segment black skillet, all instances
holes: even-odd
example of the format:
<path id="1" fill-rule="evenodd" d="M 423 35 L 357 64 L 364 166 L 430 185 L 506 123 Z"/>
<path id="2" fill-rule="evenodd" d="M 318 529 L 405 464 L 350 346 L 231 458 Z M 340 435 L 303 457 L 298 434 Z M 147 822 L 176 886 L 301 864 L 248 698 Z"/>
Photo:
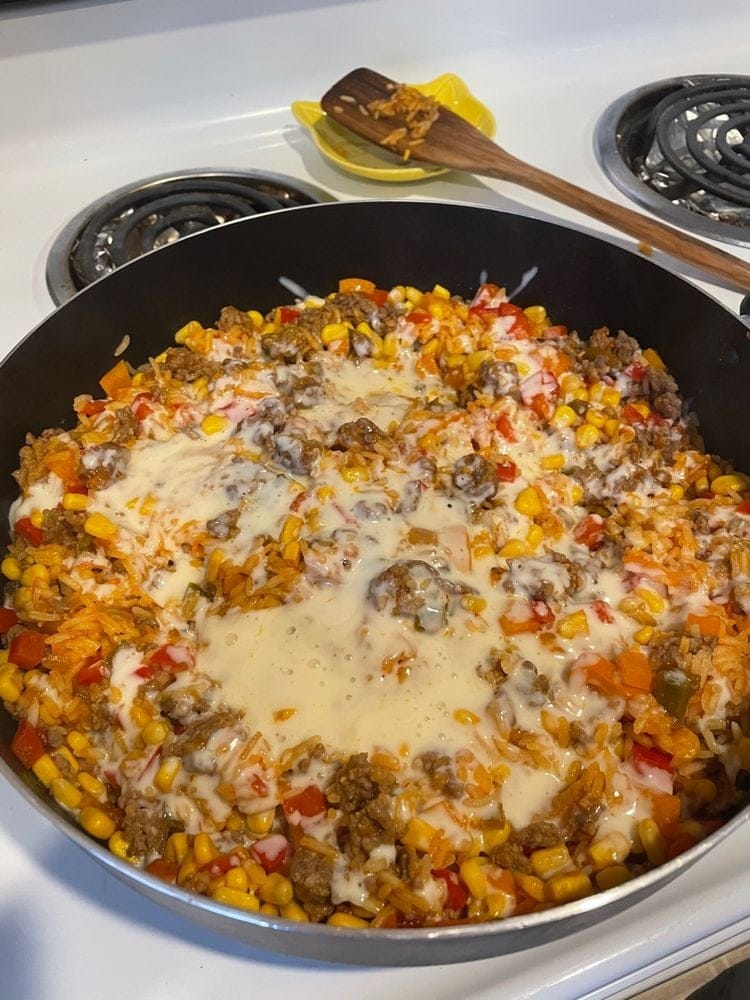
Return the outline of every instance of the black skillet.
<path id="1" fill-rule="evenodd" d="M 225 304 L 265 311 L 294 297 L 278 280 L 287 277 L 311 293 L 323 295 L 335 288 L 340 277 L 365 276 L 384 288 L 400 282 L 428 289 L 437 281 L 461 296 L 470 296 L 486 273 L 490 281 L 513 288 L 530 269 L 538 268 L 535 278 L 515 297 L 519 305 L 544 304 L 553 319 L 587 336 L 598 326 L 623 329 L 662 354 L 700 420 L 708 450 L 732 458 L 740 469 L 750 469 L 750 345 L 744 325 L 716 301 L 640 256 L 559 225 L 484 209 L 441 203 L 363 202 L 316 205 L 241 220 L 188 238 L 127 265 L 79 294 L 47 319 L 0 365 L 0 422 L 3 432 L 0 460 L 1 522 L 17 490 L 11 477 L 26 433 L 73 423 L 72 398 L 83 391 L 99 395 L 98 377 L 113 364 L 113 352 L 126 334 L 131 338 L 125 357 L 136 366 L 168 346 L 175 330 L 192 318 L 211 325 Z M 13 722 L 0 711 L 0 769 L 15 786 L 82 848 L 143 894 L 214 929 L 257 945 L 328 960 L 385 964 L 422 964 L 484 957 L 537 945 L 617 912 L 670 879 L 748 818 L 747 810 L 688 853 L 618 889 L 550 910 L 494 923 L 421 930 L 359 931 L 298 924 L 232 910 L 148 878 L 91 841 L 40 791 L 7 750 Z"/>

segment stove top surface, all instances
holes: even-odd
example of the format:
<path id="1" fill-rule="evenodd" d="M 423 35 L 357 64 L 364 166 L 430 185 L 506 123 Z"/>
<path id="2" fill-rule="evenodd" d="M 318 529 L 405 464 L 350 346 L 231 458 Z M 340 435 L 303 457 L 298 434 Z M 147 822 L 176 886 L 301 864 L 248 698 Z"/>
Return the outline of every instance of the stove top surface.
<path id="1" fill-rule="evenodd" d="M 345 176 L 323 160 L 288 111 L 291 100 L 317 97 L 355 65 L 370 65 L 397 79 L 428 79 L 448 69 L 461 75 L 497 117 L 499 141 L 513 154 L 625 204 L 595 161 L 593 127 L 609 103 L 651 81 L 694 74 L 735 75 L 746 73 L 750 10 L 744 0 L 725 0 L 709 9 L 697 0 L 685 0 L 677 23 L 671 3 L 640 0 L 617 8 L 587 0 L 532 0 L 510 12 L 487 0 L 435 13 L 429 0 L 362 0 L 324 5 L 317 0 L 283 0 L 247 6 L 224 0 L 207 5 L 200 0 L 116 0 L 98 3 L 13 4 L 0 6 L 0 88 L 9 96 L 0 109 L 3 139 L 0 262 L 3 322 L 0 326 L 0 353 L 6 353 L 53 308 L 45 273 L 47 255 L 73 217 L 114 190 L 153 175 L 179 175 L 213 162 L 234 170 L 288 175 L 340 199 L 398 197 L 458 200 L 566 222 L 632 248 L 632 242 L 526 191 L 457 174 L 394 188 Z M 462 966 L 378 970 L 332 967 L 257 951 L 207 932 L 155 906 L 116 882 L 41 819 L 11 788 L 0 785 L 0 889 L 7 918 L 0 953 L 7 995 L 43 1000 L 215 997 L 249 987 L 285 996 L 328 997 L 334 989 L 365 999 L 393 995 L 447 997 L 625 997 L 750 935 L 750 874 L 742 867 L 747 826 L 649 900 L 587 931 L 531 951 Z M 656 254 L 656 261 L 685 276 L 736 312 L 741 297 Z"/>

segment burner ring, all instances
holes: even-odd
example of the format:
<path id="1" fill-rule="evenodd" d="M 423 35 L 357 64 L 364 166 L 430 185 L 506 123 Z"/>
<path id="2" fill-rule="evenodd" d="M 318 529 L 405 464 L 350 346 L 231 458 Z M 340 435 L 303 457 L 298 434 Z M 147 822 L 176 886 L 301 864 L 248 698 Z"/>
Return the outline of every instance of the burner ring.
<path id="1" fill-rule="evenodd" d="M 47 283 L 54 302 L 59 305 L 87 285 L 140 255 L 207 228 L 264 212 L 336 200 L 321 189 L 282 175 L 269 172 L 222 170 L 204 170 L 152 177 L 113 191 L 85 209 L 66 225 L 55 241 L 47 259 Z"/>
<path id="2" fill-rule="evenodd" d="M 745 111 L 750 111 L 750 76 L 729 75 L 669 77 L 631 91 L 609 104 L 595 126 L 594 151 L 604 172 L 621 192 L 664 220 L 699 235 L 741 246 L 750 246 L 750 213 L 745 205 L 732 199 L 729 185 L 739 188 L 743 199 L 748 196 L 744 186 L 736 181 L 750 166 L 750 138 L 744 116 Z M 678 147 L 690 169 L 698 166 L 689 147 L 686 132 L 694 117 L 708 110 L 719 92 L 720 100 L 731 94 L 730 103 L 741 102 L 743 119 L 722 130 L 723 122 L 717 122 L 707 148 L 711 159 L 730 171 L 730 180 L 722 178 L 718 195 L 704 187 L 704 178 L 689 179 L 663 154 L 656 130 L 660 117 L 670 118 L 676 101 L 685 103 L 690 110 L 683 110 L 683 132 L 678 138 Z"/>

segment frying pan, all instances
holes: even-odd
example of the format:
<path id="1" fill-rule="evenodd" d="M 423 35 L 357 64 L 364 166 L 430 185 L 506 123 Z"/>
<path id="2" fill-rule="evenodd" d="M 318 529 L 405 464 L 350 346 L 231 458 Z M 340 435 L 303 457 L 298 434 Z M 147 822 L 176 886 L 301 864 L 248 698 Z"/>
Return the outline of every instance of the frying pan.
<path id="1" fill-rule="evenodd" d="M 598 326 L 623 329 L 662 354 L 700 420 L 707 450 L 732 458 L 739 468 L 750 468 L 750 345 L 744 325 L 716 301 L 649 261 L 599 239 L 546 222 L 470 206 L 417 202 L 359 202 L 315 205 L 242 220 L 193 236 L 143 257 L 90 286 L 41 323 L 0 366 L 0 517 L 3 527 L 17 487 L 11 477 L 26 432 L 73 424 L 72 398 L 82 392 L 99 394 L 98 377 L 113 364 L 113 352 L 126 334 L 131 338 L 125 357 L 137 365 L 167 347 L 175 330 L 192 318 L 210 326 L 225 304 L 265 311 L 294 297 L 278 279 L 287 277 L 311 293 L 326 294 L 344 277 L 357 274 L 388 288 L 398 283 L 430 288 L 437 281 L 463 297 L 472 295 L 485 271 L 491 281 L 513 288 L 527 271 L 537 267 L 536 277 L 514 299 L 522 306 L 543 303 L 554 320 L 587 336 Z M 560 907 L 496 922 L 420 929 L 358 931 L 291 922 L 232 909 L 155 880 L 117 858 L 87 837 L 49 797 L 8 750 L 14 723 L 0 711 L 0 769 L 8 780 L 64 833 L 119 878 L 148 897 L 212 929 L 259 946 L 317 959 L 368 964 L 434 964 L 482 958 L 535 946 L 590 925 L 633 904 L 680 873 L 715 844 L 747 822 L 748 808 L 685 854 L 623 886 Z"/>

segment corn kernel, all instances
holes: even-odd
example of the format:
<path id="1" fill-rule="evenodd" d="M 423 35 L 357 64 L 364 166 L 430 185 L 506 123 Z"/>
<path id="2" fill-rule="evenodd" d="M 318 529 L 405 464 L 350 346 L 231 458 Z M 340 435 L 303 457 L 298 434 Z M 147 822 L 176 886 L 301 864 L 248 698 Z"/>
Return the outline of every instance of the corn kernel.
<path id="1" fill-rule="evenodd" d="M 368 466 L 355 466 L 347 467 L 341 470 L 341 476 L 344 481 L 351 483 L 369 482 L 370 478 L 370 474 Z"/>
<path id="2" fill-rule="evenodd" d="M 519 872 L 514 872 L 514 878 L 519 888 L 533 899 L 539 902 L 544 901 L 546 896 L 545 883 L 537 876 Z"/>
<path id="3" fill-rule="evenodd" d="M 83 790 L 93 798 L 99 799 L 104 795 L 106 790 L 104 784 L 92 774 L 83 771 L 78 774 L 78 783 Z"/>
<path id="4" fill-rule="evenodd" d="M 439 445 L 439 441 L 437 435 L 432 432 L 428 432 L 417 439 L 417 443 L 420 448 L 424 450 L 435 450 Z"/>
<path id="5" fill-rule="evenodd" d="M 180 769 L 180 761 L 178 757 L 167 757 L 160 765 L 154 778 L 154 784 L 158 790 L 165 794 L 169 792 Z"/>
<path id="6" fill-rule="evenodd" d="M 461 876 L 461 880 L 472 895 L 478 899 L 483 899 L 487 892 L 487 877 L 484 872 L 482 864 L 478 858 L 470 858 L 466 861 L 462 861 L 458 869 Z"/>
<path id="7" fill-rule="evenodd" d="M 218 414 L 209 414 L 202 419 L 201 428 L 204 434 L 209 435 L 213 435 L 225 431 L 230 425 L 230 420 L 225 416 Z"/>
<path id="8" fill-rule="evenodd" d="M 540 462 L 541 468 L 546 471 L 552 471 L 562 469 L 566 463 L 566 459 L 563 453 L 556 453 L 551 455 L 543 456 Z"/>
<path id="9" fill-rule="evenodd" d="M 35 564 L 25 569 L 21 576 L 21 584 L 26 587 L 32 587 L 38 583 L 48 584 L 50 580 L 50 576 L 49 571 L 46 566 L 39 564 Z"/>
<path id="10" fill-rule="evenodd" d="M 487 601 L 483 598 L 473 595 L 464 595 L 461 599 L 461 606 L 466 610 L 475 614 L 479 614 L 486 609 Z"/>
<path id="11" fill-rule="evenodd" d="M 108 840 L 108 850 L 123 860 L 129 860 L 129 853 L 130 843 L 121 831 L 116 830 Z"/>
<path id="12" fill-rule="evenodd" d="M 666 370 L 666 366 L 657 351 L 651 348 L 648 348 L 643 351 L 643 357 L 649 366 L 662 370 Z"/>
<path id="13" fill-rule="evenodd" d="M 346 323 L 331 323 L 326 325 L 322 328 L 321 335 L 321 339 L 323 343 L 327 345 L 339 340 L 341 340 L 348 336 L 350 328 Z"/>
<path id="14" fill-rule="evenodd" d="M 547 893 L 549 898 L 556 903 L 568 902 L 583 898 L 591 894 L 593 890 L 590 878 L 584 871 L 578 871 L 557 875 L 552 877 L 547 884 Z"/>
<path id="15" fill-rule="evenodd" d="M 590 845 L 588 851 L 592 862 L 596 868 L 603 868 L 610 865 L 624 863 L 630 852 L 630 845 L 627 837 L 623 834 L 616 831 L 605 835 Z"/>
<path id="16" fill-rule="evenodd" d="M 451 353 L 444 356 L 444 362 L 447 368 L 452 369 L 457 369 L 462 367 L 465 360 L 465 355 L 458 353 Z"/>
<path id="17" fill-rule="evenodd" d="M 364 928 L 369 926 L 369 922 L 350 913 L 336 912 L 327 919 L 326 923 L 331 926 L 350 928 Z"/>
<path id="18" fill-rule="evenodd" d="M 293 885 L 289 879 L 278 873 L 270 873 L 261 885 L 259 889 L 260 898 L 264 901 L 279 906 L 285 905 L 292 901 L 293 895 Z"/>
<path id="19" fill-rule="evenodd" d="M 659 614 L 663 612 L 665 608 L 665 602 L 661 596 L 649 588 L 645 587 L 637 587 L 634 592 L 645 601 L 651 611 L 655 614 Z"/>
<path id="20" fill-rule="evenodd" d="M 509 559 L 513 558 L 517 558 L 528 555 L 530 550 L 528 544 L 523 540 L 514 538 L 509 540 L 504 544 L 499 553 L 501 557 Z"/>
<path id="21" fill-rule="evenodd" d="M 436 302 L 431 302 L 427 307 L 428 312 L 434 319 L 442 320 L 446 318 L 447 312 L 447 307 L 443 301 Z"/>
<path id="22" fill-rule="evenodd" d="M 242 892 L 247 892 L 249 887 L 247 875 L 242 867 L 236 867 L 231 869 L 226 873 L 225 880 L 226 887 L 232 889 Z"/>
<path id="23" fill-rule="evenodd" d="M 453 712 L 453 716 L 456 721 L 463 725 L 477 725 L 480 720 L 479 716 L 467 709 L 457 709 Z"/>
<path id="24" fill-rule="evenodd" d="M 559 429 L 569 427 L 578 421 L 578 417 L 576 413 L 571 407 L 566 404 L 559 404 L 555 410 L 550 421 L 552 425 Z"/>
<path id="25" fill-rule="evenodd" d="M 499 919 L 511 915 L 515 907 L 515 895 L 500 891 L 494 891 L 487 894 L 484 901 L 485 911 L 486 916 L 492 919 Z"/>
<path id="26" fill-rule="evenodd" d="M 607 421 L 607 416 L 600 410 L 591 408 L 587 410 L 585 417 L 585 422 L 590 425 L 598 429 L 602 429 Z"/>
<path id="27" fill-rule="evenodd" d="M 620 427 L 620 421 L 614 418 L 608 418 L 605 422 L 602 429 L 607 436 L 611 438 L 617 433 Z"/>
<path id="28" fill-rule="evenodd" d="M 132 722 L 141 729 L 147 725 L 151 721 L 152 717 L 150 711 L 143 705 L 139 704 L 135 704 L 129 709 L 129 714 Z"/>
<path id="29" fill-rule="evenodd" d="M 6 557 L 0 564 L 0 570 L 7 579 L 14 582 L 19 581 L 22 573 L 21 567 L 17 559 L 10 557 Z"/>
<path id="30" fill-rule="evenodd" d="M 696 479 L 694 484 L 696 492 L 700 495 L 708 491 L 709 489 L 709 479 L 705 476 L 701 476 Z"/>
<path id="31" fill-rule="evenodd" d="M 309 917 L 303 908 L 297 902 L 292 902 L 279 908 L 279 912 L 282 917 L 297 922 L 309 922 Z"/>
<path id="32" fill-rule="evenodd" d="M 199 322 L 192 320 L 179 329 L 174 335 L 174 339 L 177 344 L 182 344 L 186 342 L 189 337 L 202 332 L 203 328 Z"/>
<path id="33" fill-rule="evenodd" d="M 112 540 L 117 535 L 118 531 L 117 526 L 105 516 L 99 513 L 93 513 L 88 516 L 84 523 L 84 531 L 91 536 L 105 541 Z"/>
<path id="34" fill-rule="evenodd" d="M 61 772 L 50 755 L 46 752 L 35 762 L 31 769 L 42 784 L 49 787 L 54 780 L 61 777 Z"/>
<path id="35" fill-rule="evenodd" d="M 513 829 L 506 820 L 503 825 L 498 827 L 487 827 L 481 831 L 482 850 L 487 853 L 500 847 L 507 842 Z"/>
<path id="36" fill-rule="evenodd" d="M 183 832 L 179 832 L 172 834 L 168 839 L 164 851 L 164 856 L 168 859 L 182 865 L 187 857 L 189 847 L 187 834 Z"/>
<path id="37" fill-rule="evenodd" d="M 572 393 L 583 386 L 583 384 L 579 376 L 569 373 L 565 373 L 560 380 L 560 386 L 563 394 L 568 395 Z"/>
<path id="38" fill-rule="evenodd" d="M 532 524 L 527 532 L 526 541 L 530 549 L 536 549 L 543 540 L 544 538 L 544 531 L 538 524 Z"/>
<path id="39" fill-rule="evenodd" d="M 212 894 L 213 900 L 221 904 L 238 908 L 253 912 L 258 912 L 260 908 L 260 904 L 257 898 L 254 894 L 242 891 L 225 886 L 219 886 Z"/>
<path id="40" fill-rule="evenodd" d="M 162 744 L 166 738 L 170 735 L 171 730 L 168 724 L 162 720 L 152 720 L 141 729 L 141 736 L 143 740 L 147 745 L 156 746 Z"/>
<path id="41" fill-rule="evenodd" d="M 492 352 L 485 350 L 481 350 L 479 351 L 475 351 L 468 355 L 465 363 L 468 370 L 472 372 L 477 371 L 484 362 L 488 362 L 492 360 L 493 356 Z"/>
<path id="42" fill-rule="evenodd" d="M 571 859 L 567 848 L 563 843 L 547 848 L 539 849 L 531 853 L 530 860 L 534 873 L 540 878 L 546 880 L 560 873 L 571 865 Z"/>
<path id="43" fill-rule="evenodd" d="M 532 518 L 542 514 L 544 507 L 541 496 L 534 486 L 530 486 L 523 489 L 516 498 L 514 506 L 517 511 L 525 516 Z"/>
<path id="44" fill-rule="evenodd" d="M 67 779 L 62 777 L 53 779 L 50 785 L 50 790 L 52 795 L 59 804 L 69 809 L 75 809 L 79 807 L 83 797 L 81 792 L 72 782 Z"/>
<path id="45" fill-rule="evenodd" d="M 0 700 L 10 703 L 16 702 L 21 696 L 23 689 L 23 681 L 20 673 L 13 664 L 8 664 L 0 668 Z"/>
<path id="46" fill-rule="evenodd" d="M 247 310 L 246 314 L 252 323 L 255 328 L 259 328 L 263 326 L 264 322 L 264 317 L 259 311 L 255 310 Z"/>
<path id="47" fill-rule="evenodd" d="M 678 502 L 684 498 L 685 492 L 684 488 L 678 484 L 671 484 L 668 491 L 671 497 L 674 501 Z"/>
<path id="48" fill-rule="evenodd" d="M 645 419 L 649 417 L 651 410 L 647 403 L 641 400 L 630 402 L 629 405 L 633 408 Z"/>
<path id="49" fill-rule="evenodd" d="M 628 881 L 632 878 L 632 874 L 626 866 L 621 864 L 616 864 L 603 869 L 595 874 L 595 880 L 599 889 L 603 891 L 613 888 Z"/>
<path id="50" fill-rule="evenodd" d="M 584 490 L 578 483 L 572 483 L 570 489 L 570 499 L 572 504 L 577 505 L 581 503 L 584 498 Z"/>
<path id="51" fill-rule="evenodd" d="M 621 398 L 621 394 L 617 389 L 611 388 L 607 388 L 602 392 L 601 399 L 601 403 L 605 406 L 613 408 L 619 405 Z"/>
<path id="52" fill-rule="evenodd" d="M 545 307 L 540 305 L 536 305 L 528 307 L 523 310 L 525 317 L 534 325 L 541 325 L 547 322 L 548 316 Z"/>
<path id="53" fill-rule="evenodd" d="M 666 847 L 664 839 L 655 821 L 651 817 L 641 821 L 638 825 L 638 833 L 644 850 L 652 866 L 657 866 L 663 863 L 666 857 Z"/>
<path id="54" fill-rule="evenodd" d="M 619 601 L 618 609 L 642 626 L 656 626 L 656 620 L 648 610 L 644 601 L 635 596 L 631 595 Z"/>
<path id="55" fill-rule="evenodd" d="M 109 840 L 116 830 L 116 825 L 113 819 L 106 813 L 95 806 L 86 806 L 80 811 L 79 818 L 79 822 L 82 828 L 93 837 L 102 840 Z"/>
<path id="56" fill-rule="evenodd" d="M 450 291 L 443 286 L 439 284 L 435 284 L 432 290 L 432 294 L 442 299 L 449 300 L 451 296 Z"/>
<path id="57" fill-rule="evenodd" d="M 654 627 L 650 626 L 644 626 L 633 635 L 636 642 L 642 645 L 648 645 L 654 637 L 655 631 Z"/>
<path id="58" fill-rule="evenodd" d="M 718 476 L 711 481 L 711 491 L 718 495 L 726 496 L 735 493 L 739 493 L 747 489 L 750 481 L 743 475 L 735 473 Z"/>
<path id="59" fill-rule="evenodd" d="M 437 832 L 435 827 L 418 817 L 413 817 L 408 824 L 406 832 L 402 838 L 404 844 L 413 848 L 424 852 L 428 851 L 431 843 Z"/>
<path id="60" fill-rule="evenodd" d="M 86 494 L 74 493 L 65 493 L 62 498 L 62 505 L 65 510 L 74 511 L 83 511 L 89 508 L 92 502 L 92 498 Z"/>
<path id="61" fill-rule="evenodd" d="M 424 293 L 412 286 L 405 286 L 405 298 L 411 303 L 416 306 L 420 304 Z"/>
<path id="62" fill-rule="evenodd" d="M 201 832 L 196 835 L 193 845 L 193 852 L 196 862 L 199 866 L 207 863 L 213 860 L 219 854 L 211 838 L 207 833 Z"/>
<path id="63" fill-rule="evenodd" d="M 44 518 L 43 511 L 39 509 L 35 509 L 30 515 L 30 519 L 33 525 L 38 528 L 42 528 Z"/>
<path id="64" fill-rule="evenodd" d="M 273 824 L 275 814 L 273 809 L 247 816 L 245 820 L 245 826 L 249 833 L 255 836 L 263 836 L 269 832 Z"/>
<path id="65" fill-rule="evenodd" d="M 559 635 L 566 639 L 571 639 L 578 635 L 588 635 L 589 632 L 588 621 L 585 611 L 580 609 L 561 620 L 557 625 L 556 630 Z"/>
<path id="66" fill-rule="evenodd" d="M 585 423 L 576 429 L 575 438 L 576 446 L 581 449 L 587 449 L 597 444 L 601 437 L 599 429 L 595 426 L 589 423 Z"/>

